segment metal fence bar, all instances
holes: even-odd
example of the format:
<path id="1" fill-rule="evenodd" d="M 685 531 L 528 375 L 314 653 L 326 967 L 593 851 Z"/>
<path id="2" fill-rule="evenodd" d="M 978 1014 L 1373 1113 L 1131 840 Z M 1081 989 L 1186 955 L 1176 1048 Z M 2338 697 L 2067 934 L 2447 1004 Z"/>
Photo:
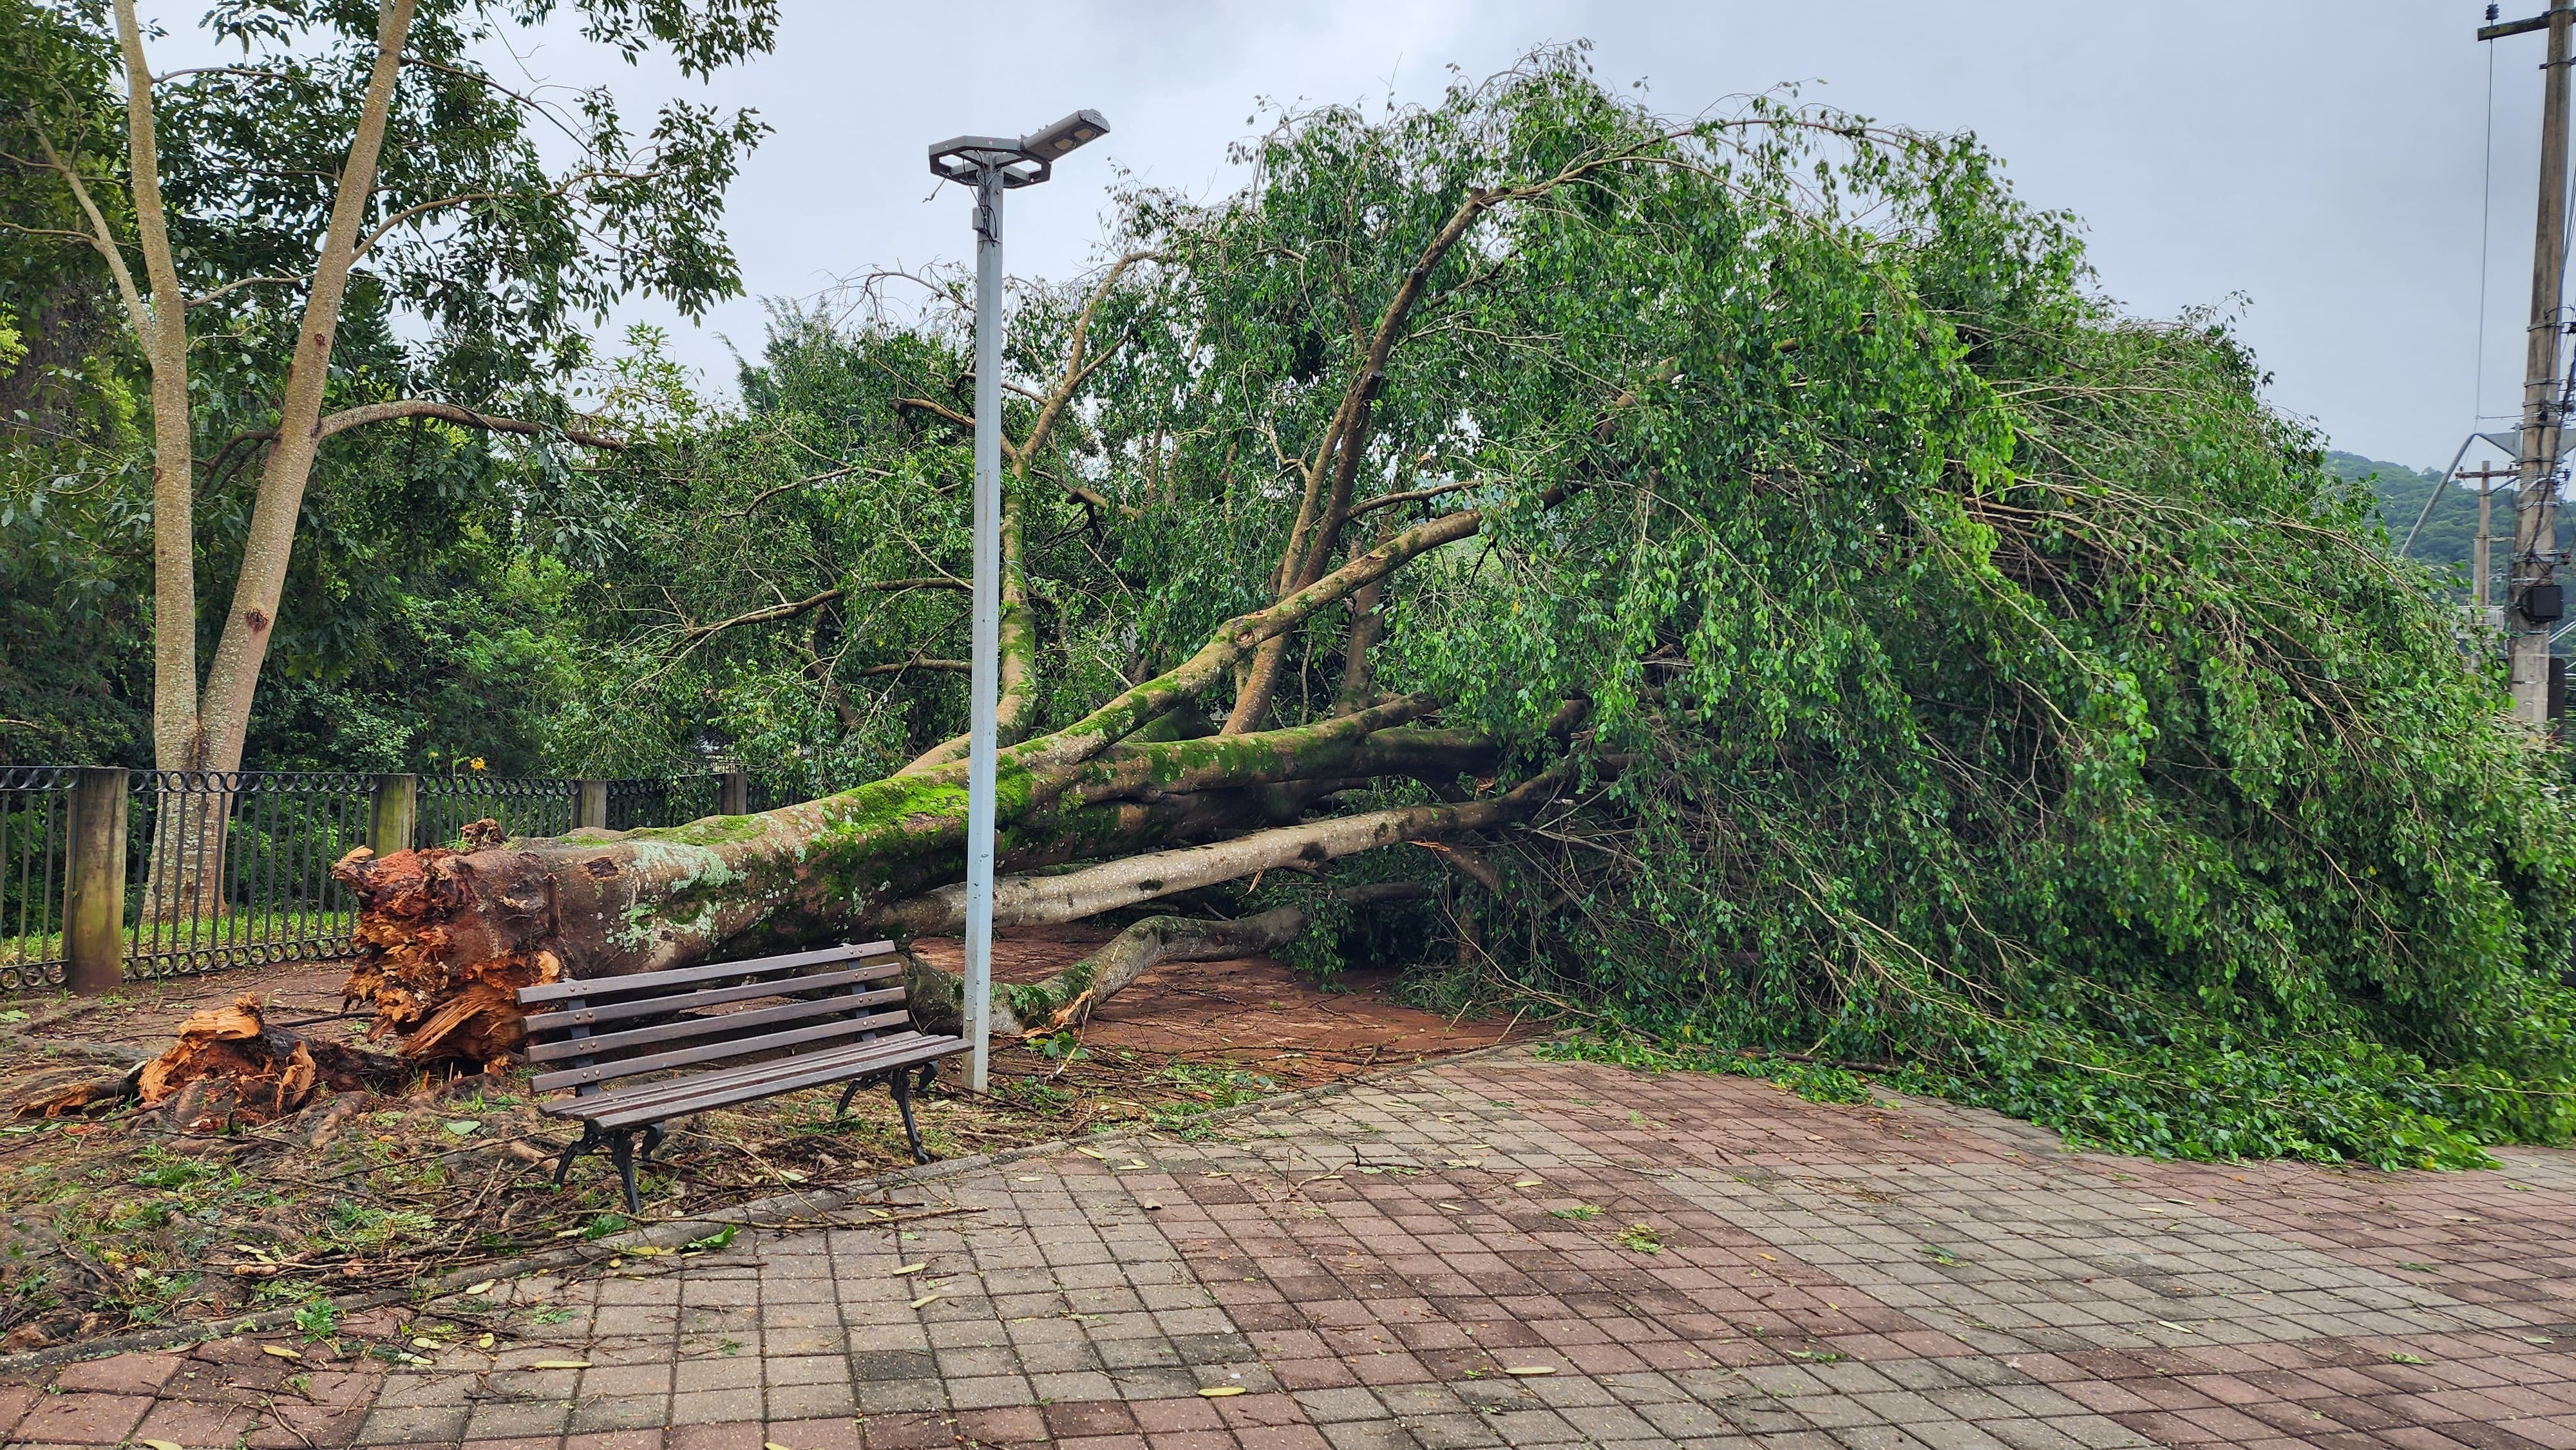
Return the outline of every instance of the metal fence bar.
<path id="1" fill-rule="evenodd" d="M 57 986 L 63 983 L 67 960 L 63 917 L 68 845 L 67 815 L 78 771 L 68 767 L 0 767 L 0 991 Z"/>

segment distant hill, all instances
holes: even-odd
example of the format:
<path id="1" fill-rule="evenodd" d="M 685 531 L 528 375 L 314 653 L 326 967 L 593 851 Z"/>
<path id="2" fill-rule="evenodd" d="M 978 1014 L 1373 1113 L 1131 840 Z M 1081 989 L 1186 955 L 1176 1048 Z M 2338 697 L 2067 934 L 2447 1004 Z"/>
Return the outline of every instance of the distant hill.
<path id="1" fill-rule="evenodd" d="M 2368 484 L 2379 499 L 2381 515 L 2394 546 L 2403 542 L 2431 490 L 2440 484 L 2441 474 L 2435 470 L 2414 468 L 2343 452 L 2328 452 L 2325 459 L 2328 469 L 2344 479 Z M 2477 519 L 2477 495 L 2474 483 L 2453 485 L 2452 495 L 2437 503 L 2408 556 L 2433 565 L 2456 564 L 2466 567 L 2471 558 Z M 2493 526 L 2502 541 L 2494 550 L 2494 565 L 2501 574 L 2510 549 L 2511 511 L 2507 499 L 2499 494 Z"/>

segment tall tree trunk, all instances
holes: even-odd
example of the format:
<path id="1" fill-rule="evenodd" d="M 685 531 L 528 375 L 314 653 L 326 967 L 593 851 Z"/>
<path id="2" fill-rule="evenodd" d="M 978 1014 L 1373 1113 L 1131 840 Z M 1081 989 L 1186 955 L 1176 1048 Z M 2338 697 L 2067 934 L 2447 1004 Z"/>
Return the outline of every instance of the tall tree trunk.
<path id="1" fill-rule="evenodd" d="M 242 767 L 242 745 L 250 732 L 250 704 L 274 627 L 318 440 L 332 347 L 362 224 L 376 192 L 376 170 L 417 0 L 385 0 L 376 16 L 376 59 L 322 242 L 278 413 L 278 428 L 250 515 L 250 535 L 203 694 L 196 684 L 196 544 L 188 501 L 195 483 L 188 402 L 188 300 L 180 289 L 160 196 L 160 164 L 152 137 L 152 88 L 131 0 L 117 0 L 116 16 L 126 55 L 126 99 L 137 227 L 152 280 L 152 407 L 155 592 L 152 746 L 163 770 L 209 770 L 208 787 Z M 159 921 L 221 913 L 224 906 L 224 835 L 233 817 L 228 791 L 164 791 L 157 812 L 143 917 Z"/>
<path id="2" fill-rule="evenodd" d="M 153 81 L 133 0 L 115 0 L 115 17 L 127 85 L 128 155 L 136 233 L 150 287 L 148 306 L 137 295 L 105 222 L 70 170 L 63 167 L 107 252 L 128 301 L 151 376 L 154 448 L 154 749 L 158 770 L 231 772 L 239 769 L 255 685 L 277 612 L 303 493 L 317 446 L 333 338 L 362 223 L 373 200 L 377 167 L 416 0 L 387 0 L 380 6 L 375 63 L 319 254 L 224 631 L 201 693 L 197 673 L 193 517 L 194 472 L 185 294 L 171 245 L 159 176 Z M 154 922 L 221 911 L 228 792 L 165 794 L 156 815 L 143 915 Z"/>

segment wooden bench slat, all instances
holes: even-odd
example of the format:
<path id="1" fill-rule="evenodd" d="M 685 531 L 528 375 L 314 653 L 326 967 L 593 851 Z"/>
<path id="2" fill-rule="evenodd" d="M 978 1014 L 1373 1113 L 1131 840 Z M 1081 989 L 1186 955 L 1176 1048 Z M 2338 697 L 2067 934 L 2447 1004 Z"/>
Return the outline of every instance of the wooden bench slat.
<path id="1" fill-rule="evenodd" d="M 904 1030 L 864 1041 L 839 1044 L 785 1058 L 706 1070 L 606 1089 L 584 1097 L 561 1099 L 544 1109 L 551 1115 L 578 1118 L 592 1117 L 609 1108 L 622 1108 L 684 1097 L 695 1085 L 774 1080 L 784 1071 L 860 1060 L 877 1051 L 899 1049 L 927 1039 L 918 1031 Z"/>
<path id="2" fill-rule="evenodd" d="M 887 1071 L 944 1056 L 963 1045 L 962 1039 L 928 1039 L 903 1052 L 801 1071 L 781 1079 L 733 1084 L 722 1087 L 698 1083 L 703 1090 L 684 1098 L 613 1109 L 594 1118 L 601 1128 L 611 1130 L 675 1117 L 882 1071 Z"/>
<path id="3" fill-rule="evenodd" d="M 531 1080 L 531 1089 L 537 1092 L 614 1080 L 668 1068 L 722 1059 L 886 1028 L 909 1021 L 907 1012 L 900 1010 L 779 1032 L 754 1039 L 736 1039 L 541 1074 Z"/>
<path id="4" fill-rule="evenodd" d="M 869 1042 L 762 1066 L 773 1070 L 763 1075 L 734 1072 L 700 1074 L 565 1102 L 553 1111 L 556 1116 L 590 1120 L 606 1130 L 663 1120 L 830 1083 L 908 1067 L 953 1053 L 963 1039 L 923 1037 L 912 1033 L 902 1040 Z"/>
<path id="5" fill-rule="evenodd" d="M 681 1014 L 700 1008 L 762 997 L 806 992 L 893 977 L 901 971 L 900 963 L 889 962 L 862 967 L 751 983 L 669 996 L 578 1008 L 562 1007 L 527 1016 L 524 1023 L 532 1036 L 664 1013 Z M 595 1037 L 581 1040 L 594 1046 L 603 1039 Z"/>
<path id="6" fill-rule="evenodd" d="M 577 997 L 592 998 L 766 972 L 776 972 L 817 964 L 885 954 L 896 949 L 890 939 L 866 943 L 835 946 L 765 958 L 619 976 L 569 980 L 520 988 L 516 994 L 519 1004 L 529 1005 Z"/>
<path id="7" fill-rule="evenodd" d="M 898 986 L 863 993 L 834 995 L 744 1011 L 689 1018 L 582 1038 L 569 1038 L 531 1045 L 525 1052 L 530 1062 L 543 1062 L 578 1056 L 598 1056 L 627 1049 L 709 1036 L 715 1034 L 807 1019 L 903 1000 L 905 988 Z M 737 1053 L 759 1050 L 748 1040 L 732 1045 Z"/>

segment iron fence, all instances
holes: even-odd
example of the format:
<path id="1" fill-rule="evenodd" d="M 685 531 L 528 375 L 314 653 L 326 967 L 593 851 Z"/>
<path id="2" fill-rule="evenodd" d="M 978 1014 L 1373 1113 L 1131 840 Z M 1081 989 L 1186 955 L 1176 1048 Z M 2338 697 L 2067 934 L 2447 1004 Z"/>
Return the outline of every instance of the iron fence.
<path id="1" fill-rule="evenodd" d="M 131 775 L 127 844 L 124 976 L 130 979 L 172 976 L 230 967 L 337 958 L 354 949 L 355 904 L 329 870 L 349 849 L 366 844 L 378 777 L 360 773 L 152 771 Z"/>
<path id="2" fill-rule="evenodd" d="M 0 991 L 62 985 L 67 962 L 64 933 L 65 893 L 68 881 L 69 805 L 78 770 L 67 767 L 0 767 Z"/>
<path id="3" fill-rule="evenodd" d="M 680 824 L 714 814 L 747 793 L 748 782 L 705 773 L 659 780 L 380 775 L 350 772 L 163 772 L 0 766 L 0 993 L 81 983 L 99 991 L 115 982 L 350 955 L 355 945 L 356 903 L 331 874 L 331 866 L 355 847 L 458 846 L 468 823 L 491 818 L 511 837 L 558 836 L 583 823 L 621 830 Z M 757 809 L 798 792 L 773 790 Z"/>
<path id="4" fill-rule="evenodd" d="M 484 818 L 496 821 L 508 837 L 549 837 L 567 834 L 576 827 L 580 782 L 573 778 L 533 777 L 499 777 L 477 774 L 419 776 L 416 824 L 413 840 L 414 847 L 458 847 L 465 825 Z"/>
<path id="5" fill-rule="evenodd" d="M 672 778 L 613 779 L 605 782 L 605 828 L 614 831 L 677 825 L 720 813 L 721 778 L 713 773 Z"/>

